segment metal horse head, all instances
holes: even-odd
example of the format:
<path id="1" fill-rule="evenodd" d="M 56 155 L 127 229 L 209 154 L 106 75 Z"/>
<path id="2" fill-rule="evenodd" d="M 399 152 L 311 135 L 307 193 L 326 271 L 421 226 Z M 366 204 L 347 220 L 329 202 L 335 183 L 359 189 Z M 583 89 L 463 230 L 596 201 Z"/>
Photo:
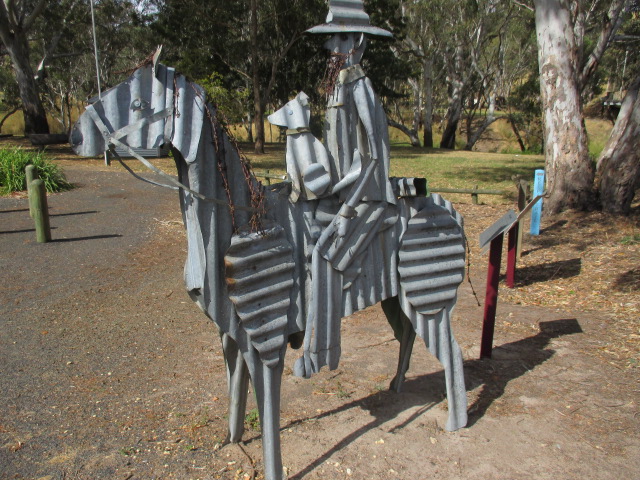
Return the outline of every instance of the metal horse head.
<path id="1" fill-rule="evenodd" d="M 82 115 L 72 130 L 70 142 L 75 152 L 83 156 L 97 156 L 113 145 L 145 149 L 157 148 L 169 142 L 181 152 L 187 163 L 191 163 L 196 156 L 205 115 L 204 93 L 200 87 L 186 80 L 184 76 L 176 74 L 175 69 L 159 64 L 155 60 L 139 68 L 124 82 L 91 99 L 86 109 L 86 114 Z"/>

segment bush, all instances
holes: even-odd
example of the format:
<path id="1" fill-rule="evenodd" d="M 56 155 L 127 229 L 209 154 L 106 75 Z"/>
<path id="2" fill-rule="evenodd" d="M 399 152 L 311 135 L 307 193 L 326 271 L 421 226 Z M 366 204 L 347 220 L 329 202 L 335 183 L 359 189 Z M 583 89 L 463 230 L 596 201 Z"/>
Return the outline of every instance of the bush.
<path id="1" fill-rule="evenodd" d="M 0 149 L 0 193 L 4 194 L 8 194 L 12 192 L 26 190 L 26 184 L 25 169 L 27 165 L 35 165 L 38 176 L 44 182 L 47 192 L 52 193 L 70 189 L 72 186 L 66 179 L 63 173 L 58 166 L 50 162 L 42 152 L 37 152 L 27 151 L 20 148 L 15 148 L 11 149 Z"/>

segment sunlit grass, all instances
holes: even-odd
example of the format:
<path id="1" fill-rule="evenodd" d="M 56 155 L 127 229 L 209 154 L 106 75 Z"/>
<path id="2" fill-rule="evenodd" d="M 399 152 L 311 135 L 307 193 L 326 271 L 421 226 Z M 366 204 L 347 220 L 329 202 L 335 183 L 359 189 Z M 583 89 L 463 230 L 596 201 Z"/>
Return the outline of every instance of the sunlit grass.
<path id="1" fill-rule="evenodd" d="M 477 185 L 479 189 L 504 190 L 512 193 L 506 197 L 492 196 L 481 196 L 481 201 L 488 203 L 503 203 L 512 200 L 516 193 L 516 182 L 519 177 L 533 181 L 535 168 L 544 168 L 544 158 L 539 155 L 502 154 L 417 148 L 412 147 L 407 144 L 392 144 L 391 155 L 390 176 L 427 178 L 430 188 L 472 188 Z M 267 144 L 265 156 L 252 154 L 252 144 L 241 144 L 243 149 L 257 174 L 268 169 L 270 173 L 285 173 L 285 144 Z M 447 198 L 457 201 L 470 201 L 470 195 L 446 194 Z"/>

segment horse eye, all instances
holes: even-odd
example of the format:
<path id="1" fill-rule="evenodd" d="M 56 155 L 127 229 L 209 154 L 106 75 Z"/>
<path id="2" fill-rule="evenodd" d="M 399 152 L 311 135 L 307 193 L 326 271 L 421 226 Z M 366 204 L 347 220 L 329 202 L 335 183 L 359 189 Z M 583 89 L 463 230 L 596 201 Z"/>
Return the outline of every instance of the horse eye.
<path id="1" fill-rule="evenodd" d="M 287 109 L 287 113 L 290 115 L 293 115 L 293 110 L 289 109 Z"/>

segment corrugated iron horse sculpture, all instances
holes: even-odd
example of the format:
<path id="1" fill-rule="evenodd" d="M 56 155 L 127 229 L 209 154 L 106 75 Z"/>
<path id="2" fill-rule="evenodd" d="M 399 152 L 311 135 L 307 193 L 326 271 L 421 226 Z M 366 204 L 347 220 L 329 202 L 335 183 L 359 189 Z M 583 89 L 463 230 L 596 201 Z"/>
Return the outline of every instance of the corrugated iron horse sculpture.
<path id="1" fill-rule="evenodd" d="M 380 301 L 400 343 L 400 357 L 392 388 L 399 391 L 407 370 L 416 333 L 444 366 L 449 410 L 446 428 L 453 431 L 467 424 L 466 399 L 461 353 L 450 328 L 450 317 L 465 268 L 465 246 L 461 217 L 440 196 L 420 197 L 420 183 L 405 179 L 380 179 L 368 139 L 366 112 L 357 112 L 365 128 L 354 136 L 349 162 L 336 167 L 335 149 L 324 150 L 302 125 L 289 125 L 292 141 L 305 134 L 303 151 L 315 152 L 312 160 L 301 161 L 288 154 L 288 170 L 293 183 L 264 188 L 257 182 L 229 136 L 216 119 L 216 110 L 206 102 L 203 89 L 157 61 L 157 57 L 138 68 L 128 80 L 108 91 L 87 107 L 70 136 L 76 153 L 92 157 L 116 146 L 128 150 L 171 144 L 179 179 L 158 172 L 179 193 L 188 244 L 184 276 L 188 293 L 220 330 L 229 382 L 229 442 L 241 441 L 249 378 L 256 391 L 262 430 L 265 479 L 276 480 L 283 478 L 279 431 L 280 389 L 287 342 L 299 349 L 304 336 L 305 354 L 296 364 L 296 374 L 308 376 L 326 364 L 335 369 L 339 355 L 339 319 Z M 364 183 L 375 176 L 389 189 L 384 200 L 369 201 Z M 344 75 L 341 95 L 347 94 L 364 77 L 356 68 Z M 367 20 L 354 31 L 378 34 Z M 304 93 L 295 98 L 306 120 Z M 350 113 L 337 110 L 333 114 L 345 121 Z M 294 105 L 287 104 L 283 114 L 293 116 Z M 347 252 L 335 246 L 348 239 Z M 363 8 L 360 0 L 351 0 L 359 9 Z M 282 111 L 271 117 L 277 124 Z M 150 168 L 156 170 L 147 160 L 137 157 Z M 355 221 L 344 227 L 342 218 Z M 343 251 L 336 257 L 326 252 Z M 384 150 L 388 160 L 388 139 Z"/>

